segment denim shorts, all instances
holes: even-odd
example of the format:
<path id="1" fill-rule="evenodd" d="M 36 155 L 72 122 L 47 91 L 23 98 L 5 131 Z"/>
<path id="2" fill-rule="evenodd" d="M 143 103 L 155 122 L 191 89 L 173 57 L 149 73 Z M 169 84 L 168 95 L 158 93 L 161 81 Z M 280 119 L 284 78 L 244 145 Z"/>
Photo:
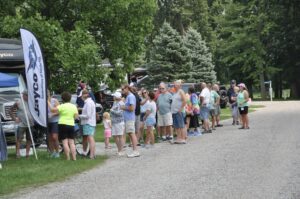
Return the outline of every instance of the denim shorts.
<path id="1" fill-rule="evenodd" d="M 52 123 L 48 123 L 48 133 L 51 134 L 58 134 L 58 122 L 50 122 Z"/>
<path id="2" fill-rule="evenodd" d="M 148 127 L 149 126 L 155 126 L 156 122 L 155 118 L 151 117 L 147 117 L 145 121 L 145 125 Z"/>
<path id="3" fill-rule="evenodd" d="M 185 126 L 184 121 L 184 117 L 182 112 L 177 112 L 179 113 L 174 113 L 172 114 L 173 122 L 173 127 L 176 128 L 184 128 Z"/>
<path id="4" fill-rule="evenodd" d="M 210 117 L 209 116 L 210 111 L 208 107 L 204 106 L 202 106 L 200 110 L 200 116 L 202 120 L 206 120 Z"/>
<path id="5" fill-rule="evenodd" d="M 94 135 L 95 131 L 95 127 L 88 124 L 84 124 L 86 125 L 83 125 L 83 135 Z"/>

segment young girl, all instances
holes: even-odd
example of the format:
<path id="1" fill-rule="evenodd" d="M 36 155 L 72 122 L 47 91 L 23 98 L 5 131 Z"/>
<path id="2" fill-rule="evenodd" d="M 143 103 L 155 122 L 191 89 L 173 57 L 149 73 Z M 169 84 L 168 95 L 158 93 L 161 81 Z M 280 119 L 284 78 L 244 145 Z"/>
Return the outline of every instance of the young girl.
<path id="1" fill-rule="evenodd" d="M 105 149 L 107 149 L 111 148 L 109 141 L 109 140 L 111 136 L 111 129 L 112 127 L 110 118 L 110 114 L 108 112 L 104 112 L 103 115 L 104 132 L 105 140 Z"/>

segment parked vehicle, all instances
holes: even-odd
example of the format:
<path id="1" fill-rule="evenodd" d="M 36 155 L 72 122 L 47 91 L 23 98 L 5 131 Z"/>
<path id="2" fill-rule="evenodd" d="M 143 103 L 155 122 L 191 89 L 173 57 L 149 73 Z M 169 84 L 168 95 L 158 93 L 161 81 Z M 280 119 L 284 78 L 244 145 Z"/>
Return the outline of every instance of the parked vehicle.
<path id="1" fill-rule="evenodd" d="M 222 108 L 226 108 L 228 101 L 227 91 L 225 86 L 224 85 L 220 85 L 219 89 L 220 101 L 220 107 Z"/>
<path id="2" fill-rule="evenodd" d="M 10 115 L 11 108 L 17 100 L 20 100 L 20 93 L 27 89 L 24 79 L 25 79 L 25 67 L 24 62 L 22 45 L 21 41 L 17 40 L 9 39 L 4 39 L 0 38 L 0 72 L 6 73 L 10 75 L 18 77 L 19 87 L 0 88 L 0 114 L 2 125 L 3 130 L 5 134 L 8 144 L 15 143 L 15 131 L 17 130 L 17 126 L 12 119 Z M 43 129 L 40 129 L 39 126 L 35 126 L 33 130 L 33 137 L 35 142 L 37 142 L 45 137 Z M 14 109 L 13 114 L 17 113 Z"/>

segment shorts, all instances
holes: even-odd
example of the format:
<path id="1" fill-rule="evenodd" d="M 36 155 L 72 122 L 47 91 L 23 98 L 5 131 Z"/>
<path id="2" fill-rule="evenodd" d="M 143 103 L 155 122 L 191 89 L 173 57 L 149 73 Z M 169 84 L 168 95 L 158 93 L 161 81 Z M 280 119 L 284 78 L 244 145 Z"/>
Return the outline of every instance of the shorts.
<path id="1" fill-rule="evenodd" d="M 135 133 L 135 121 L 126 121 L 125 124 L 125 133 Z"/>
<path id="2" fill-rule="evenodd" d="M 30 131 L 29 133 L 29 128 L 27 127 L 18 127 L 16 134 L 16 138 L 19 140 L 22 140 L 24 136 L 24 133 L 26 133 L 26 140 L 31 140 Z"/>
<path id="3" fill-rule="evenodd" d="M 59 133 L 59 140 L 70 139 L 74 139 L 76 134 L 75 135 L 75 130 L 74 126 L 62 124 L 60 124 L 58 125 Z"/>
<path id="4" fill-rule="evenodd" d="M 208 120 L 209 116 L 209 111 L 210 111 L 208 107 L 204 106 L 202 106 L 200 110 L 200 116 L 202 120 Z"/>
<path id="5" fill-rule="evenodd" d="M 58 134 L 58 122 L 50 122 L 52 123 L 48 123 L 48 134 Z"/>
<path id="6" fill-rule="evenodd" d="M 140 117 L 141 119 L 140 115 L 136 115 L 135 118 L 135 127 L 136 131 L 139 131 L 140 125 Z"/>
<path id="7" fill-rule="evenodd" d="M 162 115 L 158 113 L 157 116 L 158 114 L 157 122 L 158 126 L 169 126 L 173 125 L 172 115 L 171 112 L 163 115 Z"/>
<path id="8" fill-rule="evenodd" d="M 147 117 L 145 121 L 145 124 L 147 127 L 152 126 L 152 127 L 155 126 L 156 122 L 155 118 L 151 117 Z"/>
<path id="9" fill-rule="evenodd" d="M 221 114 L 221 110 L 220 105 L 215 106 L 215 107 L 214 111 L 215 109 L 215 114 L 216 116 Z"/>
<path id="10" fill-rule="evenodd" d="M 111 129 L 106 129 L 105 128 L 104 133 L 105 138 L 110 138 L 112 135 Z"/>
<path id="11" fill-rule="evenodd" d="M 111 131 L 113 136 L 119 135 L 123 135 L 124 133 L 125 126 L 124 122 L 119 123 L 113 124 L 112 125 L 112 129 Z"/>
<path id="12" fill-rule="evenodd" d="M 184 128 L 185 126 L 183 113 L 181 112 L 177 112 L 179 113 L 174 113 L 172 114 L 173 122 L 173 127 L 176 128 Z"/>
<path id="13" fill-rule="evenodd" d="M 248 114 L 248 106 L 244 106 L 246 107 L 239 107 L 239 111 L 240 115 L 243 115 Z"/>
<path id="14" fill-rule="evenodd" d="M 83 131 L 83 135 L 89 136 L 93 136 L 95 132 L 95 127 L 88 124 L 81 125 L 83 126 L 82 133 Z"/>

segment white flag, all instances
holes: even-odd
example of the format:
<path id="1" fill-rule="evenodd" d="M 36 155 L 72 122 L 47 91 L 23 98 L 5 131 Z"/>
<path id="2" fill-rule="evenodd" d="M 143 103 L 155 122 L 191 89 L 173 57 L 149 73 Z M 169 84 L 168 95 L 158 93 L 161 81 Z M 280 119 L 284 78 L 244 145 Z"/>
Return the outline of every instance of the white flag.
<path id="1" fill-rule="evenodd" d="M 30 32 L 24 29 L 20 29 L 22 41 L 24 58 L 25 66 L 25 70 L 27 82 L 28 92 L 28 102 L 29 110 L 33 117 L 35 121 L 39 123 L 42 126 L 47 127 L 47 99 L 45 69 L 41 50 L 37 40 L 34 35 Z"/>

